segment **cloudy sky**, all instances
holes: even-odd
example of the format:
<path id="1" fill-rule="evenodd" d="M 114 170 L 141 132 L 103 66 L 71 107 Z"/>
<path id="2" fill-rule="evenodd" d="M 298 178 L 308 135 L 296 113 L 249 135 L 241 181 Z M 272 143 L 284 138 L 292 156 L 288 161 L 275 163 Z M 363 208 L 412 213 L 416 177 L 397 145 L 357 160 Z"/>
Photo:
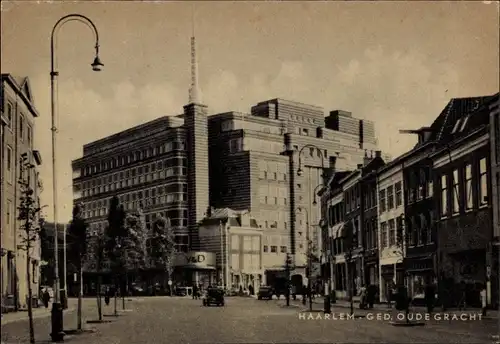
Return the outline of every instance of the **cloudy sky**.
<path id="1" fill-rule="evenodd" d="M 415 143 L 415 137 L 397 134 L 400 128 L 415 128 L 427 125 L 437 116 L 450 98 L 493 94 L 499 90 L 499 40 L 498 3 L 477 1 L 465 2 L 340 2 L 201 2 L 194 5 L 199 60 L 200 82 L 204 103 L 208 105 L 211 113 L 233 110 L 249 112 L 251 106 L 260 101 L 277 97 L 323 106 L 326 111 L 341 109 L 353 112 L 355 116 L 375 121 L 381 149 L 397 157 Z M 58 148 L 59 199 L 63 207 L 60 220 L 69 220 L 71 212 L 71 160 L 81 156 L 83 144 L 161 116 L 179 114 L 188 98 L 190 49 L 189 40 L 192 30 L 192 4 L 177 2 L 42 3 L 1 1 L 1 72 L 30 77 L 36 105 L 42 116 L 37 120 L 35 142 L 45 160 L 42 171 L 45 189 L 42 197 L 45 204 L 52 205 L 50 119 L 50 31 L 61 15 L 80 13 L 90 17 L 98 28 L 101 39 L 101 56 L 106 68 L 100 73 L 93 73 L 89 65 L 93 58 L 93 35 L 82 23 L 67 23 L 58 35 L 59 95 L 60 110 Z M 49 206 L 47 213 L 49 219 L 53 216 Z"/>

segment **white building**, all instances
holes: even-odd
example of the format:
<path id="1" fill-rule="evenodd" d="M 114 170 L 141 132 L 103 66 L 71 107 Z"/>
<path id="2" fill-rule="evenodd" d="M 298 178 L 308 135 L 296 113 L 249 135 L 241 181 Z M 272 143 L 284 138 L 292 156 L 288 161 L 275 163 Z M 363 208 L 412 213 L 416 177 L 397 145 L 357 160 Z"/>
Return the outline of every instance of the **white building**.
<path id="1" fill-rule="evenodd" d="M 379 212 L 378 223 L 379 268 L 379 289 L 380 301 L 387 301 L 388 286 L 392 283 L 396 284 L 404 281 L 403 259 L 404 255 L 404 239 L 398 236 L 398 228 L 401 228 L 404 215 L 403 176 L 402 163 L 396 160 L 381 168 L 378 172 L 377 195 L 377 199 Z"/>
<path id="2" fill-rule="evenodd" d="M 243 211 L 237 211 L 227 208 L 221 209 L 210 209 L 206 218 L 202 220 L 199 226 L 199 235 L 202 250 L 216 254 L 217 283 L 225 286 L 228 288 L 234 288 L 238 289 L 240 287 L 248 289 L 251 284 L 256 293 L 261 284 L 265 284 L 266 280 L 263 267 L 264 261 L 262 238 L 262 230 L 249 212 Z"/>

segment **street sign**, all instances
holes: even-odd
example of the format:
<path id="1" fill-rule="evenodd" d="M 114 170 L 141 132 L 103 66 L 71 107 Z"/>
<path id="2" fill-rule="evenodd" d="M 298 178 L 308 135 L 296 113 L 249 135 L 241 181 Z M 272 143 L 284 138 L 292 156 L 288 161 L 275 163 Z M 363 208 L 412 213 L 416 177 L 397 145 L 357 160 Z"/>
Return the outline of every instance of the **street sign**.
<path id="1" fill-rule="evenodd" d="M 172 281 L 170 280 L 168 280 L 168 285 L 171 286 L 172 285 Z"/>

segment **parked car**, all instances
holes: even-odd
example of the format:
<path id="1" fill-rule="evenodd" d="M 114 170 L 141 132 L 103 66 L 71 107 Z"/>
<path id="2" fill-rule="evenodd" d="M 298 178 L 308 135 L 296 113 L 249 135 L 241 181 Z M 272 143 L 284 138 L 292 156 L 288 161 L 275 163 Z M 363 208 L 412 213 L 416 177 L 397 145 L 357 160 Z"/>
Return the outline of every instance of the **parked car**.
<path id="1" fill-rule="evenodd" d="M 266 299 L 271 300 L 273 296 L 275 293 L 273 288 L 269 286 L 260 286 L 259 290 L 257 294 L 258 298 L 258 300 Z"/>
<path id="2" fill-rule="evenodd" d="M 225 305 L 224 298 L 224 290 L 220 288 L 208 288 L 206 292 L 203 297 L 203 306 L 210 306 L 211 304 L 215 304 L 218 306 L 223 306 Z"/>

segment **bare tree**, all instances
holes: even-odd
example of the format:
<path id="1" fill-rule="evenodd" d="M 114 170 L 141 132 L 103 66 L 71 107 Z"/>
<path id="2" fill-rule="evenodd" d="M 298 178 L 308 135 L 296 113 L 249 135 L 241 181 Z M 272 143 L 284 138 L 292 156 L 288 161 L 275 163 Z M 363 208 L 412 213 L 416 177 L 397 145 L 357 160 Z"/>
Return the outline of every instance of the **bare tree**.
<path id="1" fill-rule="evenodd" d="M 18 220 L 22 222 L 21 227 L 23 230 L 23 235 L 21 247 L 26 251 L 26 271 L 28 295 L 28 300 L 27 304 L 28 308 L 29 326 L 30 343 L 35 343 L 35 338 L 33 320 L 33 314 L 32 303 L 33 299 L 31 283 L 31 263 L 30 254 L 36 243 L 39 239 L 40 227 L 39 215 L 41 211 L 40 206 L 34 190 L 31 186 L 32 182 L 30 177 L 31 171 L 36 167 L 30 162 L 25 154 L 20 160 L 21 172 L 20 178 L 18 182 L 20 187 L 20 199 Z"/>

